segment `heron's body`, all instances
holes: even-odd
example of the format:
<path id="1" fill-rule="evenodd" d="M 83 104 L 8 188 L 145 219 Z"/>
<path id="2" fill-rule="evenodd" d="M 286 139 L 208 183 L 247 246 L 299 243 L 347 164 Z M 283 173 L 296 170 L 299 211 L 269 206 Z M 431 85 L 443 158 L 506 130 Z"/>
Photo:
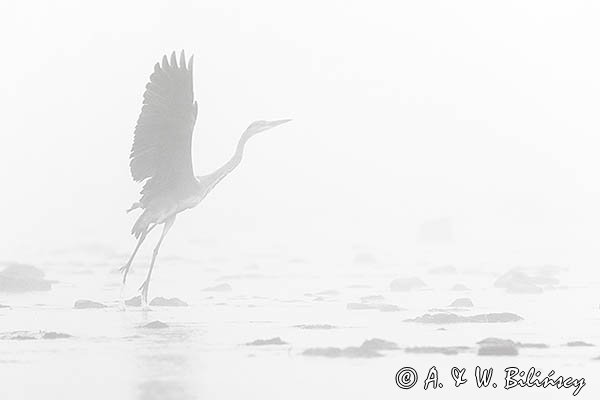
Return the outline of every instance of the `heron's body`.
<path id="1" fill-rule="evenodd" d="M 190 193 L 184 193 L 176 195 L 171 195 L 167 194 L 163 196 L 151 199 L 146 204 L 141 207 L 145 210 L 140 216 L 134 225 L 132 232 L 136 237 L 148 228 L 150 224 L 162 224 L 169 218 L 174 216 L 186 210 L 196 207 L 206 196 L 209 192 L 208 188 L 199 182 L 196 188 L 190 188 Z"/>
<path id="2" fill-rule="evenodd" d="M 256 121 L 245 130 L 240 139 L 233 157 L 221 167 L 212 173 L 204 176 L 194 176 L 191 149 L 192 136 L 197 115 L 197 104 L 194 99 L 192 74 L 193 57 L 186 63 L 183 51 L 178 63 L 174 52 L 170 61 L 164 56 L 161 64 L 157 63 L 146 87 L 143 106 L 135 129 L 130 166 L 133 179 L 139 182 L 145 181 L 140 201 L 134 204 L 129 211 L 139 208 L 143 209 L 143 213 L 137 219 L 132 229 L 132 234 L 138 239 L 138 243 L 126 265 L 122 268 L 124 285 L 132 262 L 139 248 L 149 232 L 158 225 L 164 225 L 162 234 L 154 251 L 147 278 L 141 287 L 143 304 L 146 304 L 150 278 L 161 243 L 174 222 L 177 215 L 186 210 L 196 207 L 223 178 L 239 165 L 248 139 L 256 134 L 286 122 L 290 120 L 268 121 Z"/>

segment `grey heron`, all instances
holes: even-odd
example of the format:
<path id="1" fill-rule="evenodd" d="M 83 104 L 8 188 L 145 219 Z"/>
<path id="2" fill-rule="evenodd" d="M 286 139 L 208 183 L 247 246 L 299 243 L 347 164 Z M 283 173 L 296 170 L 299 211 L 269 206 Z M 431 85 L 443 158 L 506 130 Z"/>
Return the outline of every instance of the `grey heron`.
<path id="1" fill-rule="evenodd" d="M 148 293 L 151 276 L 163 240 L 173 225 L 178 214 L 199 204 L 216 185 L 239 165 L 242 159 L 246 142 L 255 135 L 291 120 L 287 119 L 272 121 L 255 121 L 242 133 L 233 156 L 223 165 L 212 173 L 202 176 L 194 176 L 191 148 L 193 133 L 197 115 L 197 103 L 194 98 L 193 85 L 193 56 L 186 62 L 185 55 L 182 50 L 178 64 L 175 52 L 171 53 L 170 62 L 166 55 L 162 57 L 162 63 L 156 63 L 143 97 L 143 105 L 134 132 L 134 140 L 130 155 L 130 170 L 133 180 L 137 182 L 145 181 L 140 200 L 132 205 L 128 212 L 140 208 L 143 212 L 136 221 L 131 232 L 138 241 L 127 263 L 120 270 L 123 274 L 122 283 L 124 287 L 134 258 L 149 232 L 159 225 L 163 225 L 163 230 L 154 249 L 146 279 L 140 287 L 142 306 L 147 307 Z"/>

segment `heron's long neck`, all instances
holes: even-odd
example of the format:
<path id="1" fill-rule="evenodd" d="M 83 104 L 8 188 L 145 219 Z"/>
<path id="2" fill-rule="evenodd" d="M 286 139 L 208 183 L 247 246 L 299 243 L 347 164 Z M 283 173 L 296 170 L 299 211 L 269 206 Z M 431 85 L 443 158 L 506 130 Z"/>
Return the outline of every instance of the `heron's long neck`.
<path id="1" fill-rule="evenodd" d="M 248 139 L 247 135 L 243 134 L 239 141 L 237 145 L 236 150 L 232 157 L 226 163 L 211 174 L 210 175 L 214 180 L 213 186 L 215 185 L 222 179 L 236 168 L 240 163 L 242 159 L 245 145 Z"/>

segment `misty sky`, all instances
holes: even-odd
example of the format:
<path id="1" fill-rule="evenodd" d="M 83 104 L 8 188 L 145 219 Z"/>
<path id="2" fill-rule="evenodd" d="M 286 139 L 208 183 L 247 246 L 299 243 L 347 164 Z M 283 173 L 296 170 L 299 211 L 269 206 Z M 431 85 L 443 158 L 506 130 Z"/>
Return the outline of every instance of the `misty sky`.
<path id="1" fill-rule="evenodd" d="M 591 1 L 401 1 L 304 1 L 149 1 L 55 2 L 10 0 L 0 2 L 0 35 L 3 44 L 1 94 L 3 143 L 0 149 L 3 227 L 0 231 L 0 259 L 24 259 L 37 252 L 97 242 L 129 251 L 135 243 L 129 232 L 136 216 L 124 214 L 141 189 L 129 176 L 128 157 L 144 88 L 155 62 L 166 53 L 182 49 L 195 56 L 195 93 L 199 108 L 193 147 L 196 174 L 211 172 L 231 156 L 240 134 L 252 120 L 294 118 L 293 122 L 251 139 L 241 166 L 217 187 L 199 207 L 180 215 L 162 250 L 172 254 L 180 243 L 194 243 L 200 253 L 203 245 L 218 243 L 225 248 L 241 248 L 252 242 L 256 249 L 289 248 L 300 254 L 332 243 L 374 251 L 390 261 L 403 260 L 403 253 L 434 254 L 435 248 L 416 249 L 419 224 L 432 219 L 451 218 L 458 253 L 474 253 L 484 261 L 498 256 L 535 262 L 600 261 L 596 245 L 600 240 L 600 123 L 597 115 L 600 108 L 600 5 Z"/>

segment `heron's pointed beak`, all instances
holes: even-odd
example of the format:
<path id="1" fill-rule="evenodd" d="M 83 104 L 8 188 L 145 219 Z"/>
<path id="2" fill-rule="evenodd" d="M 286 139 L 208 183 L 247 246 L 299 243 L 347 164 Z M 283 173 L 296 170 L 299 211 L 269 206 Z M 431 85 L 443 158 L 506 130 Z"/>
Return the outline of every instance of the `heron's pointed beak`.
<path id="1" fill-rule="evenodd" d="M 292 119 L 281 119 L 283 120 L 270 121 L 269 124 L 271 128 L 274 127 L 281 125 L 290 121 L 292 121 Z"/>

